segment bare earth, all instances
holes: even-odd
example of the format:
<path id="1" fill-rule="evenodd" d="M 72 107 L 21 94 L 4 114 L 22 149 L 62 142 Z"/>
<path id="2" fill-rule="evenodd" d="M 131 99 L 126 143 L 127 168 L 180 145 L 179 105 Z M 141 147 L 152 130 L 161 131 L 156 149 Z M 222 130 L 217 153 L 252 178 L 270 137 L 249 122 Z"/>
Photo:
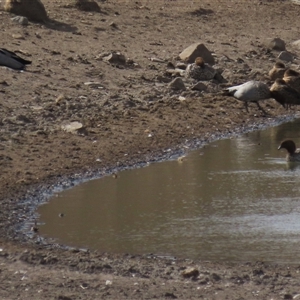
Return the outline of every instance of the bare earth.
<path id="1" fill-rule="evenodd" d="M 217 64 L 230 85 L 251 79 L 263 79 L 276 60 L 279 52 L 266 50 L 265 42 L 269 38 L 279 37 L 286 42 L 288 50 L 297 55 L 300 51 L 292 47 L 291 43 L 299 38 L 300 26 L 300 7 L 288 1 L 197 0 L 191 1 L 151 0 L 145 1 L 108 1 L 100 4 L 101 13 L 82 12 L 68 5 L 69 0 L 42 0 L 52 21 L 45 25 L 31 23 L 25 27 L 12 22 L 8 13 L 0 12 L 1 30 L 1 47 L 14 51 L 21 51 L 19 55 L 34 62 L 22 73 L 0 67 L 0 208 L 0 299 L 178 299 L 291 299 L 299 294 L 300 266 L 270 265 L 260 262 L 220 263 L 189 260 L 183 257 L 176 260 L 143 255 L 136 253 L 119 255 L 65 248 L 46 242 L 38 242 L 38 235 L 29 231 L 35 206 L 42 200 L 40 191 L 49 191 L 56 185 L 68 185 L 73 179 L 107 173 L 133 165 L 165 158 L 218 138 L 251 130 L 296 116 L 297 108 L 287 112 L 273 100 L 267 100 L 262 105 L 269 115 L 265 116 L 252 103 L 247 114 L 242 103 L 219 94 L 221 86 L 212 83 L 205 92 L 191 91 L 175 92 L 168 89 L 168 83 L 172 78 L 165 73 L 168 61 L 174 61 L 182 50 L 194 42 L 202 42 L 214 53 Z M 112 51 L 119 51 L 130 61 L 126 64 L 114 66 L 101 58 Z M 74 121 L 82 122 L 84 129 L 75 134 L 65 132 L 60 126 Z M 187 279 L 181 274 L 188 266 L 200 271 Z M 149 60 L 153 57 L 166 61 L 162 63 Z M 19 231 L 27 220 L 27 230 Z M 297 66 L 300 61 L 296 58 L 293 63 Z M 86 82 L 97 82 L 93 86 Z"/>

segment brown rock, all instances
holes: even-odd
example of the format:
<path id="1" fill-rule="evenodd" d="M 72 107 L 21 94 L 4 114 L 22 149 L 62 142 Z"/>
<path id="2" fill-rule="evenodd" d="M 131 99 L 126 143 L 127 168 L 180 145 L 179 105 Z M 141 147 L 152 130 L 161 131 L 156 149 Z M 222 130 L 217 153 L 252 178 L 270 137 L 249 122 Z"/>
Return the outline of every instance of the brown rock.
<path id="1" fill-rule="evenodd" d="M 186 88 L 183 82 L 182 78 L 178 77 L 176 78 L 172 81 L 170 82 L 168 86 L 170 89 L 177 90 L 185 90 Z"/>
<path id="2" fill-rule="evenodd" d="M 268 48 L 273 50 L 284 51 L 286 50 L 285 46 L 285 42 L 282 39 L 278 38 L 273 38 L 275 39 L 268 40 L 267 45 Z"/>
<path id="3" fill-rule="evenodd" d="M 206 47 L 204 44 L 200 43 L 194 43 L 188 47 L 179 54 L 180 59 L 188 63 L 194 63 L 195 59 L 198 57 L 202 57 L 206 63 L 213 65 L 215 64 L 215 62 L 214 58 L 211 53 Z"/>
<path id="4" fill-rule="evenodd" d="M 282 51 L 278 56 L 278 58 L 282 60 L 283 61 L 292 62 L 293 60 L 293 56 L 290 52 L 286 51 Z"/>
<path id="5" fill-rule="evenodd" d="M 6 2 L 4 6 L 5 11 L 26 17 L 30 20 L 36 22 L 44 22 L 48 20 L 47 12 L 46 11 L 44 6 L 40 0 L 6 0 Z"/>
<path id="6" fill-rule="evenodd" d="M 79 10 L 93 12 L 100 12 L 100 8 L 98 4 L 93 0 L 76 0 L 75 3 L 75 7 L 79 9 Z"/>
<path id="7" fill-rule="evenodd" d="M 207 89 L 207 86 L 203 83 L 199 81 L 200 82 L 198 82 L 194 85 L 193 85 L 191 89 L 194 90 L 202 91 Z"/>

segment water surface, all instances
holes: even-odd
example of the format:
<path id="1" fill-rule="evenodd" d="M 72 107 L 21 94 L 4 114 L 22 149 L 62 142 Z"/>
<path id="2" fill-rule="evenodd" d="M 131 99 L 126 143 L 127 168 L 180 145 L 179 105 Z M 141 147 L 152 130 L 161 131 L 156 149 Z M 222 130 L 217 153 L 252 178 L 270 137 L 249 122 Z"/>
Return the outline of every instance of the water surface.
<path id="1" fill-rule="evenodd" d="M 300 121 L 295 121 L 262 131 L 258 131 L 235 138 L 218 141 L 190 153 L 180 162 L 176 160 L 152 164 L 147 167 L 119 172 L 117 179 L 110 176 L 84 183 L 54 196 L 49 203 L 39 207 L 40 221 L 43 225 L 39 227 L 41 235 L 55 238 L 58 242 L 72 246 L 85 247 L 118 253 L 151 253 L 209 260 L 246 261 L 262 260 L 266 261 L 299 263 L 300 255 L 300 165 L 288 165 L 285 161 L 285 152 L 276 149 L 283 138 L 291 138 L 300 145 Z M 61 212 L 66 215 L 62 218 L 58 217 Z"/>

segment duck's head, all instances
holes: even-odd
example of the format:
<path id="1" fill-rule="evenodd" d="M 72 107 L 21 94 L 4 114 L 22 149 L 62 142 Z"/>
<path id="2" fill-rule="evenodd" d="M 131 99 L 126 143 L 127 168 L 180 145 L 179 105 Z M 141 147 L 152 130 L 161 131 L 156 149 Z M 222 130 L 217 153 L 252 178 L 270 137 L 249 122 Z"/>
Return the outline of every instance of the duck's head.
<path id="1" fill-rule="evenodd" d="M 294 142 L 295 141 L 289 140 L 284 140 L 284 142 L 283 140 L 278 148 L 278 150 L 282 149 L 286 149 L 287 150 L 289 154 L 294 154 L 296 150 L 296 146 Z"/>
<path id="2" fill-rule="evenodd" d="M 286 82 L 282 79 L 278 78 L 275 80 L 275 84 L 278 85 L 286 85 Z"/>
<path id="3" fill-rule="evenodd" d="M 285 65 L 281 62 L 276 62 L 274 66 L 275 68 L 280 69 L 284 69 L 285 67 Z"/>
<path id="4" fill-rule="evenodd" d="M 292 69 L 287 69 L 284 74 L 284 77 L 298 77 L 300 74 L 300 73 Z"/>
<path id="5" fill-rule="evenodd" d="M 195 59 L 195 63 L 197 66 L 204 67 L 205 65 L 204 59 L 202 57 L 198 57 Z"/>

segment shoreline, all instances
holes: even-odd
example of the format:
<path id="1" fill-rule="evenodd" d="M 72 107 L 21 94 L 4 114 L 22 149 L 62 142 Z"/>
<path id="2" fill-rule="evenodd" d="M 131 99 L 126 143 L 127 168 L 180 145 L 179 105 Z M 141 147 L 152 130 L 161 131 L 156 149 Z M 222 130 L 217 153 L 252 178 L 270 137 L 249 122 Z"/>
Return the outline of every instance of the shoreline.
<path id="1" fill-rule="evenodd" d="M 133 162 L 128 162 L 123 165 L 109 167 L 105 167 L 88 171 L 82 174 L 77 172 L 73 175 L 69 176 L 60 176 L 48 182 L 36 183 L 37 187 L 29 187 L 27 192 L 28 196 L 23 196 L 24 200 L 19 199 L 16 203 L 16 207 L 22 205 L 26 205 L 26 210 L 30 215 L 28 219 L 17 224 L 11 225 L 12 229 L 17 233 L 19 240 L 26 243 L 33 243 L 32 237 L 37 235 L 38 245 L 49 247 L 49 245 L 54 244 L 56 248 L 66 249 L 71 248 L 67 245 L 55 243 L 55 238 L 46 238 L 42 237 L 37 234 L 30 232 L 30 227 L 38 217 L 36 211 L 39 206 L 50 201 L 50 199 L 55 194 L 74 187 L 90 180 L 99 179 L 103 177 L 129 169 L 142 168 L 152 163 L 158 163 L 169 160 L 175 159 L 182 155 L 198 149 L 208 144 L 218 140 L 236 137 L 254 131 L 261 130 L 296 120 L 300 115 L 286 115 L 278 116 L 274 118 L 262 119 L 260 123 L 250 124 L 244 127 L 233 128 L 231 133 L 224 134 L 221 132 L 212 134 L 209 138 L 205 139 L 201 138 L 188 141 L 172 149 L 162 150 L 157 150 L 158 154 L 150 158 L 150 160 L 145 160 L 142 153 L 140 160 Z"/>

